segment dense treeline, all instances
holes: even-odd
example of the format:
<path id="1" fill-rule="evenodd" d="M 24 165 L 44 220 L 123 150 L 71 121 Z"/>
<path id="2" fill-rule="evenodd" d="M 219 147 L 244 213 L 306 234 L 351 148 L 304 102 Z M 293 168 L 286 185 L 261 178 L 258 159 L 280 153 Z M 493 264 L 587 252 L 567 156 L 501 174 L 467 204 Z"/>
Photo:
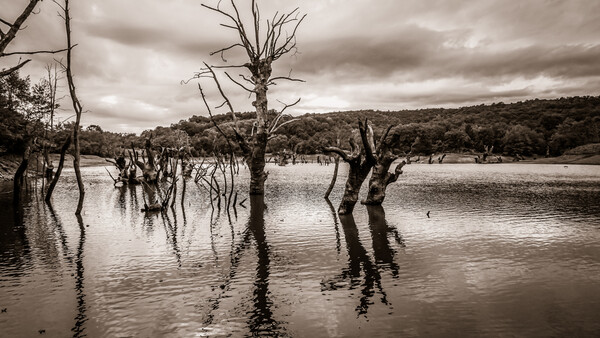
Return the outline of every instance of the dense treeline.
<path id="1" fill-rule="evenodd" d="M 600 97 L 585 96 L 545 100 L 538 99 L 509 104 L 499 103 L 451 109 L 433 109 L 394 111 L 352 111 L 302 115 L 298 121 L 282 127 L 277 136 L 269 142 L 268 151 L 276 152 L 288 149 L 303 154 L 319 153 L 322 147 L 335 144 L 337 139 L 344 141 L 356 127 L 357 120 L 368 118 L 376 128 L 376 134 L 391 124 L 395 126 L 393 133 L 396 148 L 401 152 L 408 152 L 412 150 L 413 154 L 428 154 L 442 152 L 484 151 L 485 146 L 494 146 L 494 152 L 510 155 L 525 155 L 544 154 L 559 155 L 569 149 L 586 144 L 599 142 L 600 112 Z M 194 116 L 187 120 L 174 124 L 170 128 L 185 131 L 190 138 L 190 145 L 201 152 L 211 152 L 214 148 L 222 150 L 226 142 L 215 129 L 208 118 Z M 228 116 L 221 115 L 214 118 L 227 130 Z M 252 114 L 240 114 L 241 121 L 252 119 Z M 245 129 L 251 129 L 251 124 L 247 122 Z"/>
<path id="2" fill-rule="evenodd" d="M 283 126 L 268 144 L 267 152 L 294 151 L 300 154 L 319 153 L 324 146 L 334 145 L 339 138 L 342 145 L 356 127 L 358 119 L 368 118 L 379 133 L 390 124 L 395 126 L 392 132 L 396 151 L 423 155 L 442 152 L 484 151 L 484 146 L 493 147 L 495 153 L 511 155 L 559 155 L 572 148 L 587 144 L 600 142 L 600 96 L 587 96 L 544 100 L 537 99 L 509 104 L 499 103 L 450 109 L 432 109 L 393 111 L 375 111 L 371 110 L 308 114 L 299 117 L 298 121 Z M 22 78 L 16 72 L 0 80 L 0 152 L 19 153 L 26 142 L 45 139 L 58 147 L 72 128 L 69 121 L 57 124 L 50 120 L 50 100 L 45 79 L 33 85 L 29 78 Z M 215 152 L 226 152 L 229 145 L 208 117 L 194 116 L 167 127 L 158 127 L 153 130 L 144 131 L 140 136 L 103 131 L 100 126 L 93 125 L 81 130 L 81 153 L 111 157 L 122 148 L 143 147 L 144 140 L 152 134 L 153 145 L 173 148 L 190 147 L 194 156 L 209 155 Z M 252 132 L 254 113 L 237 113 L 241 130 L 248 134 Z M 224 132 L 233 138 L 231 115 L 215 115 L 215 120 Z M 269 116 L 274 119 L 276 112 L 272 111 Z"/>

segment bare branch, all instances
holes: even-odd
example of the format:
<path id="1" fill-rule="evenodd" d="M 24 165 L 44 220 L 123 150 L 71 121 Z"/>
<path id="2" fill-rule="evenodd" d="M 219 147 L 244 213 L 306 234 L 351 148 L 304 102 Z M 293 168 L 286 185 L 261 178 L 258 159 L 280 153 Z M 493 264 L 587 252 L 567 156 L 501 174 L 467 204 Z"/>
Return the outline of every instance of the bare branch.
<path id="1" fill-rule="evenodd" d="M 300 120 L 299 118 L 296 118 L 289 120 L 282 123 L 271 131 L 270 133 L 274 133 L 283 126 L 290 123 Z"/>
<path id="2" fill-rule="evenodd" d="M 26 64 L 32 60 L 30 59 L 28 59 L 24 61 L 15 66 L 5 70 L 1 70 L 0 73 L 0 77 L 3 77 L 9 75 L 14 72 L 21 68 Z"/>
<path id="3" fill-rule="evenodd" d="M 295 105 L 299 103 L 301 99 L 299 98 L 298 100 L 291 104 L 286 104 L 280 101 L 279 102 L 285 105 L 284 106 L 283 108 L 276 117 L 273 122 L 270 129 L 269 134 L 273 133 L 278 129 L 277 125 L 285 110 L 289 107 L 295 106 Z"/>
<path id="4" fill-rule="evenodd" d="M 220 49 L 216 51 L 210 53 L 211 56 L 220 53 L 221 55 L 221 57 L 224 62 L 228 62 L 227 61 L 224 57 L 223 53 L 226 51 L 231 49 L 237 46 L 244 48 L 244 46 L 243 45 L 239 43 L 236 43 L 228 47 Z M 235 30 L 235 26 L 230 28 L 234 28 Z"/>
<path id="5" fill-rule="evenodd" d="M 235 80 L 226 72 L 224 72 L 227 77 L 233 82 L 239 86 L 243 89 L 251 93 L 255 93 L 255 91 L 251 89 L 247 88 L 242 84 Z"/>
<path id="6" fill-rule="evenodd" d="M 306 82 L 305 80 L 288 77 L 285 77 L 281 76 L 279 77 L 275 77 L 270 79 L 267 85 L 276 85 L 275 81 L 280 80 L 286 80 L 296 82 Z"/>
<path id="7" fill-rule="evenodd" d="M 0 53 L 0 57 L 15 55 L 25 55 L 46 54 L 55 54 L 63 52 L 68 50 L 68 48 L 63 48 L 65 49 L 55 50 L 43 50 L 39 51 L 21 52 Z M 78 45 L 75 45 L 70 48 L 73 48 Z"/>
<path id="8" fill-rule="evenodd" d="M 10 27 L 11 26 L 13 25 L 9 22 L 1 18 L 0 19 L 0 23 L 2 23 Z"/>
<path id="9" fill-rule="evenodd" d="M 232 115 L 233 121 L 234 121 L 235 129 L 238 129 L 238 122 L 232 105 L 229 99 L 225 94 L 216 75 L 213 70 L 212 67 L 205 63 L 204 64 L 208 70 L 211 74 L 216 85 L 221 95 L 225 101 L 229 108 Z"/>
<path id="10" fill-rule="evenodd" d="M 240 77 L 251 84 L 253 85 L 257 84 L 254 81 L 248 78 L 242 74 L 239 74 Z"/>
<path id="11" fill-rule="evenodd" d="M 3 53 L 6 48 L 11 41 L 15 38 L 17 33 L 21 28 L 22 25 L 29 16 L 33 11 L 35 7 L 40 0 L 30 0 L 27 6 L 21 13 L 18 17 L 13 24 L 11 24 L 3 20 L 3 23 L 7 24 L 11 28 L 4 34 L 0 40 L 0 53 Z"/>
<path id="12" fill-rule="evenodd" d="M 348 155 L 346 152 L 339 148 L 335 147 L 324 147 L 321 149 L 325 152 L 338 154 L 345 162 L 349 162 L 353 160 L 348 156 Z"/>
<path id="13" fill-rule="evenodd" d="M 393 126 L 394 125 L 389 125 L 385 132 L 384 132 L 380 138 L 378 143 L 376 146 L 375 152 L 378 153 L 380 152 L 380 149 L 385 148 L 387 144 L 386 141 L 386 139 L 389 133 Z"/>
<path id="14" fill-rule="evenodd" d="M 204 102 L 209 114 L 211 120 L 218 131 L 223 135 L 227 142 L 231 153 L 232 151 L 233 153 L 233 148 L 230 142 L 228 137 L 219 126 L 214 119 L 210 107 L 207 102 L 206 99 L 205 95 L 200 84 L 198 82 L 198 88 L 201 94 L 203 101 Z"/>
<path id="15" fill-rule="evenodd" d="M 368 119 L 365 119 L 364 126 L 362 121 L 358 120 L 360 134 L 367 160 L 372 162 L 375 161 L 373 152 L 374 150 L 372 146 L 374 142 L 372 140 L 372 131 L 368 123 Z"/>

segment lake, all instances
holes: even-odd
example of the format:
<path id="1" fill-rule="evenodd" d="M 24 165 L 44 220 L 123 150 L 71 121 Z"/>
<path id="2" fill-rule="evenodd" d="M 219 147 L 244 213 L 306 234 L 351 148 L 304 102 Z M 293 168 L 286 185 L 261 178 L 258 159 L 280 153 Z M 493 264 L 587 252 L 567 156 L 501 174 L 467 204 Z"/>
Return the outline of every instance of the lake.
<path id="1" fill-rule="evenodd" d="M 302 337 L 341 336 L 389 337 L 400 336 L 600 336 L 600 166 L 513 164 L 410 164 L 396 183 L 390 185 L 383 207 L 357 206 L 352 216 L 338 216 L 335 212 L 341 197 L 348 167 L 340 164 L 340 175 L 329 205 L 323 197 L 334 167 L 309 164 L 281 167 L 269 164 L 265 198 L 252 198 L 230 210 L 212 210 L 207 191 L 188 180 L 184 204 L 179 201 L 166 213 L 143 214 L 142 186 L 116 188 L 103 167 L 82 168 L 87 194 L 81 221 L 74 216 L 78 193 L 72 170 L 65 170 L 49 208 L 37 194 L 30 194 L 21 209 L 13 210 L 10 193 L 0 196 L 0 309 L 0 337 L 37 337 L 39 330 L 52 337 L 82 336 L 95 337 L 178 337 L 266 335 Z M 247 170 L 241 170 L 237 179 L 239 192 L 238 203 L 247 197 Z M 366 182 L 360 194 L 366 196 Z"/>

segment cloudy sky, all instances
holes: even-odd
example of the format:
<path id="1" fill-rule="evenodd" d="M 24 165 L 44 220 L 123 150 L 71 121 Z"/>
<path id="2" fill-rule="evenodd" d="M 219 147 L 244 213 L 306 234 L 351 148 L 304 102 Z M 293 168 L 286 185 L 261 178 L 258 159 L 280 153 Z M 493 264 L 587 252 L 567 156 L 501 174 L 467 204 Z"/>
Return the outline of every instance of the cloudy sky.
<path id="1" fill-rule="evenodd" d="M 502 101 L 507 103 L 533 98 L 549 98 L 578 95 L 600 95 L 600 0 L 486 0 L 470 1 L 448 0 L 258 0 L 264 18 L 298 7 L 307 15 L 297 34 L 298 54 L 278 59 L 275 72 L 304 79 L 305 83 L 281 83 L 269 91 L 271 109 L 282 107 L 276 100 L 290 103 L 302 97 L 302 101 L 289 112 L 294 114 L 363 109 L 393 110 L 434 107 L 452 107 Z M 190 79 L 205 61 L 212 64 L 222 64 L 221 59 L 208 53 L 237 42 L 235 33 L 218 25 L 225 19 L 202 7 L 201 3 L 216 5 L 214 0 L 72 0 L 74 52 L 74 69 L 79 96 L 87 111 L 82 121 L 84 125 L 99 124 L 106 130 L 121 132 L 138 132 L 159 125 L 168 125 L 194 115 L 207 115 L 194 81 L 182 85 L 180 81 Z M 30 17 L 7 52 L 38 49 L 63 48 L 64 42 L 63 24 L 57 15 L 58 7 L 50 1 L 43 1 L 38 7 L 39 13 Z M 44 65 L 52 60 L 53 56 L 38 56 L 22 70 L 35 82 L 44 75 Z M 226 85 L 237 111 L 252 111 L 251 101 L 245 92 L 234 85 Z M 0 17 L 12 21 L 28 0 L 0 0 Z M 242 50 L 233 50 L 225 56 L 229 64 L 243 61 Z M 203 82 L 214 105 L 221 104 L 208 82 Z M 0 69 L 16 64 L 16 59 L 5 58 L 0 61 Z M 248 12 L 250 0 L 237 0 L 239 7 Z M 61 114 L 64 119 L 71 114 L 66 109 Z M 68 107 L 70 101 L 64 100 L 61 105 Z"/>

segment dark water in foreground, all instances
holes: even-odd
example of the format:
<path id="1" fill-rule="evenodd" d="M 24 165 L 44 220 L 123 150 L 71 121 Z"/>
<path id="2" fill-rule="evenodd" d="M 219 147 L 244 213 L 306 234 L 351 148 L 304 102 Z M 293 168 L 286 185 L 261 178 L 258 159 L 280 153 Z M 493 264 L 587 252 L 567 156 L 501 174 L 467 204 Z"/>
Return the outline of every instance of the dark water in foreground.
<path id="1" fill-rule="evenodd" d="M 143 215 L 139 210 L 143 203 L 140 188 L 115 188 L 103 168 L 85 168 L 86 201 L 81 221 L 74 216 L 77 194 L 73 173 L 68 171 L 56 191 L 52 210 L 33 195 L 22 209 L 23 223 L 13 212 L 9 196 L 0 196 L 0 310 L 0 337 L 33 337 L 45 330 L 44 336 L 133 337 L 172 337 L 269 335 L 292 336 L 600 336 L 600 168 L 592 166 L 532 165 L 415 165 L 407 166 L 400 181 L 390 186 L 383 208 L 357 207 L 353 215 L 339 218 L 322 198 L 334 166 L 303 165 L 283 167 L 270 166 L 265 201 L 249 200 L 234 213 L 212 212 L 204 190 L 188 182 L 185 203 L 164 214 Z M 339 202 L 345 177 L 344 167 L 331 199 L 336 207 Z M 245 182 L 246 172 L 241 172 L 238 181 Z"/>

